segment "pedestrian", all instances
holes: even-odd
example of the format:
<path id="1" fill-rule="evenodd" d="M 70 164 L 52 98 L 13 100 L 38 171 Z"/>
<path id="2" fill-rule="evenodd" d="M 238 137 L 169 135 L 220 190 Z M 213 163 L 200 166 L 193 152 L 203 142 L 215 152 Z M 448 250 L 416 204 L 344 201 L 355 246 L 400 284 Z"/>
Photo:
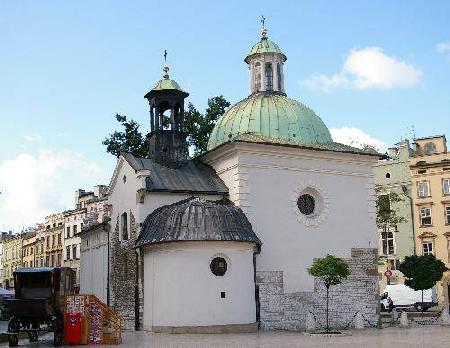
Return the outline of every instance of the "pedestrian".
<path id="1" fill-rule="evenodd" d="M 395 306 L 394 305 L 393 300 L 389 297 L 387 298 L 388 306 L 388 312 L 391 313 Z"/>

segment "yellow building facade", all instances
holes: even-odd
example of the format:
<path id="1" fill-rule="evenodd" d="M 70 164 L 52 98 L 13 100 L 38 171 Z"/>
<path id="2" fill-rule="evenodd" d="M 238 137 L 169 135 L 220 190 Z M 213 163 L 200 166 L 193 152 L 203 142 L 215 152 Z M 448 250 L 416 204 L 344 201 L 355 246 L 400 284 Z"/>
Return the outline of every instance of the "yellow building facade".
<path id="1" fill-rule="evenodd" d="M 64 234 L 64 213 L 59 213 L 50 215 L 45 218 L 45 267 L 58 267 L 62 266 L 63 259 L 62 259 L 64 243 L 63 232 Z"/>
<path id="2" fill-rule="evenodd" d="M 36 261 L 35 259 L 36 255 L 35 250 L 36 236 L 36 232 L 32 232 L 24 235 L 22 241 L 22 267 L 36 267 Z"/>
<path id="3" fill-rule="evenodd" d="M 3 241 L 3 255 L 4 259 L 3 266 L 3 287 L 8 289 L 14 287 L 13 272 L 18 268 L 22 267 L 22 235 L 13 235 Z"/>
<path id="4" fill-rule="evenodd" d="M 415 153 L 411 158 L 411 176 L 413 192 L 414 228 L 415 246 L 417 255 L 433 254 L 450 268 L 450 154 L 447 150 L 445 135 L 415 139 Z M 450 272 L 446 272 L 441 282 L 438 283 L 438 299 L 440 304 L 448 304 L 450 291 Z"/>

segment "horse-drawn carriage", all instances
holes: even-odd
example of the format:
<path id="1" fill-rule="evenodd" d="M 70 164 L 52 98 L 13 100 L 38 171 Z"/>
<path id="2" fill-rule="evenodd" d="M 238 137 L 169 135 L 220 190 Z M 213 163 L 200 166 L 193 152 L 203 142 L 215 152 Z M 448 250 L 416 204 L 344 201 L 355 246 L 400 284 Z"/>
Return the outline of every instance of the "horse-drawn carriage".
<path id="1" fill-rule="evenodd" d="M 40 331 L 53 331 L 54 335 L 53 343 L 55 347 L 63 344 L 64 334 L 64 295 L 74 295 L 74 270 L 67 267 L 48 267 L 44 268 L 22 268 L 14 271 L 15 298 L 8 300 L 8 306 L 11 317 L 8 326 L 8 331 L 9 347 L 16 347 L 18 344 L 20 332 L 27 332 L 30 342 L 36 342 Z"/>

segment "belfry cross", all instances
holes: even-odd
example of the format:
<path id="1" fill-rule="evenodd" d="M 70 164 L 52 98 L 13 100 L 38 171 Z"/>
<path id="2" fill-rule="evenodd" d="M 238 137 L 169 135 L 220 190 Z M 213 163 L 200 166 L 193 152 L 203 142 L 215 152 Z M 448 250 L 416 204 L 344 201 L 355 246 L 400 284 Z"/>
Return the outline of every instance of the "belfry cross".
<path id="1" fill-rule="evenodd" d="M 164 56 L 163 54 L 165 62 L 166 64 L 167 61 L 167 52 L 168 51 L 164 50 Z"/>
<path id="2" fill-rule="evenodd" d="M 265 26 L 265 22 L 266 18 L 262 15 L 261 18 L 262 27 L 264 28 Z"/>

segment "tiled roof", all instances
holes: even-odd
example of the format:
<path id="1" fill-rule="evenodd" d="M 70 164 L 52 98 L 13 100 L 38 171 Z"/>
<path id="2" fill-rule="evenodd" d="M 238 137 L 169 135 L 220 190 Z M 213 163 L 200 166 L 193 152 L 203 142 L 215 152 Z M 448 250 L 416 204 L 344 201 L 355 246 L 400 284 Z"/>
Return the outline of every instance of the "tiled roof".
<path id="1" fill-rule="evenodd" d="M 148 170 L 152 173 L 146 180 L 146 189 L 149 191 L 158 191 L 181 192 L 196 194 L 200 193 L 213 194 L 228 194 L 228 188 L 211 167 L 199 161 L 193 160 L 189 160 L 182 162 L 178 168 L 171 168 L 160 165 L 151 159 L 134 157 L 132 154 L 126 153 L 123 155 L 129 164 L 136 170 Z"/>
<path id="2" fill-rule="evenodd" d="M 194 197 L 192 197 L 173 204 L 160 207 L 147 216 L 144 222 L 138 239 L 136 242 L 136 248 L 145 245 L 165 242 L 186 241 L 229 241 L 252 242 L 260 246 L 261 242 L 253 231 L 250 223 L 244 213 L 230 201 L 225 199 L 218 201 L 210 201 Z"/>

